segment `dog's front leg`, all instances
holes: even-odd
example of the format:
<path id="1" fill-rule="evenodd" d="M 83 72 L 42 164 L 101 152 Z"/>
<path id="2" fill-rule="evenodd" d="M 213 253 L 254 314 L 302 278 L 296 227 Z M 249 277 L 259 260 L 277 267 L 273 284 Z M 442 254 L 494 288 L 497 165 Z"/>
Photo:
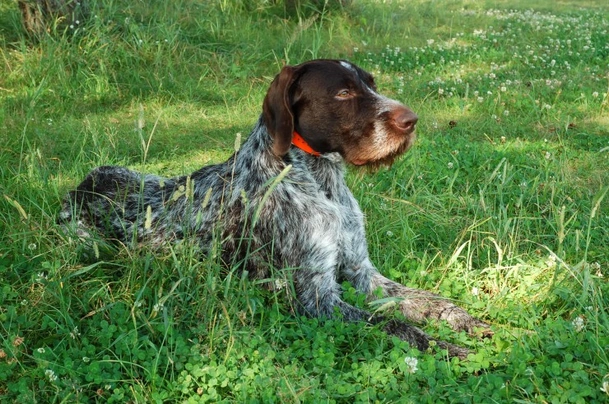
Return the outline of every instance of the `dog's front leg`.
<path id="1" fill-rule="evenodd" d="M 463 330 L 471 334 L 478 332 L 487 335 L 492 333 L 489 328 L 489 325 L 472 316 L 466 311 L 449 300 L 433 293 L 427 291 L 406 287 L 385 277 L 374 269 L 370 284 L 370 293 L 381 288 L 384 297 L 399 297 L 404 299 L 399 302 L 401 312 L 405 317 L 417 323 L 421 323 L 428 319 L 443 320 L 447 322 L 452 328 L 458 331 Z"/>
<path id="2" fill-rule="evenodd" d="M 295 287 L 298 299 L 304 312 L 308 315 L 316 317 L 334 318 L 338 316 L 345 321 L 360 321 L 372 324 L 381 324 L 384 331 L 401 339 L 423 352 L 430 348 L 433 340 L 440 349 L 446 349 L 450 357 L 466 358 L 470 350 L 442 341 L 436 341 L 430 336 L 415 326 L 396 319 L 387 319 L 383 316 L 375 315 L 344 302 L 340 296 L 340 286 L 335 281 L 332 270 L 328 271 L 318 271 L 310 269 L 299 269 L 294 274 Z"/>

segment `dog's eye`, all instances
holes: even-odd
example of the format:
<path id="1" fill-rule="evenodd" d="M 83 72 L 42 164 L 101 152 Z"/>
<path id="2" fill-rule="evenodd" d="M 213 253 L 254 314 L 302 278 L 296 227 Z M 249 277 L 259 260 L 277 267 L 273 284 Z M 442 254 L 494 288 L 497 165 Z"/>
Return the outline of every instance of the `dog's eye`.
<path id="1" fill-rule="evenodd" d="M 341 90 L 336 94 L 337 99 L 338 98 L 343 99 L 349 98 L 353 95 L 352 94 L 349 90 L 345 89 Z"/>

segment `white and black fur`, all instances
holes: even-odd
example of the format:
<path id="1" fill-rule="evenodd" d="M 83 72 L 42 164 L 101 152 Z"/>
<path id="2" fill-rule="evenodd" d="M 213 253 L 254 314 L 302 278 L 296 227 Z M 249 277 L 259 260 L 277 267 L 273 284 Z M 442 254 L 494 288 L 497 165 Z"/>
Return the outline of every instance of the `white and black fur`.
<path id="1" fill-rule="evenodd" d="M 374 315 L 341 300 L 341 282 L 348 281 L 360 292 L 374 299 L 376 290 L 380 287 L 383 296 L 398 298 L 400 310 L 408 320 L 419 322 L 429 319 L 445 320 L 455 329 L 471 332 L 478 327 L 488 329 L 486 325 L 449 301 L 429 292 L 408 288 L 381 275 L 369 259 L 362 212 L 344 179 L 345 163 L 372 166 L 388 165 L 410 147 L 413 141 L 417 116 L 402 104 L 378 94 L 371 75 L 350 62 L 331 60 L 315 60 L 295 66 L 287 66 L 275 77 L 265 98 L 262 115 L 244 144 L 224 163 L 204 167 L 190 175 L 167 179 L 155 175 L 138 173 L 125 168 L 106 166 L 94 169 L 77 188 L 66 195 L 59 221 L 76 227 L 81 236 L 96 232 L 107 238 L 129 245 L 136 243 L 160 245 L 189 238 L 195 240 L 206 252 L 215 241 L 221 243 L 222 258 L 229 265 L 239 264 L 255 279 L 267 279 L 273 275 L 272 269 L 290 268 L 299 307 L 306 315 L 330 318 L 339 314 L 344 320 L 382 323 L 386 331 L 401 338 L 421 350 L 427 349 L 432 338 L 416 327 L 405 322 Z M 298 132 L 319 156 L 307 153 L 292 144 L 293 132 Z M 437 345 L 448 350 L 450 356 L 465 357 L 469 350 L 440 341 Z"/>

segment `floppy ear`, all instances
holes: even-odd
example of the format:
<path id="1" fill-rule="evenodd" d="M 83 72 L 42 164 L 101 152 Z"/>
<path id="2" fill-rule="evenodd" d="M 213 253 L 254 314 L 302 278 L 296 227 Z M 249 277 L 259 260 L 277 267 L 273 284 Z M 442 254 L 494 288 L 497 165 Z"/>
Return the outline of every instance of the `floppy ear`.
<path id="1" fill-rule="evenodd" d="M 297 67 L 285 66 L 277 76 L 273 80 L 264 100 L 263 107 L 263 118 L 266 126 L 273 139 L 273 150 L 274 154 L 280 157 L 284 156 L 289 150 L 292 140 L 292 136 L 294 129 L 294 118 L 290 102 L 290 89 L 296 78 Z"/>

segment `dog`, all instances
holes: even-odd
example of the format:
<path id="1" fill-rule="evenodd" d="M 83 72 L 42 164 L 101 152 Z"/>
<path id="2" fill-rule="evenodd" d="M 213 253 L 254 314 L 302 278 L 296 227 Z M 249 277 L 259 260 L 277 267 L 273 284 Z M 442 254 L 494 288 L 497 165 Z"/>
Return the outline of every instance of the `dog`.
<path id="1" fill-rule="evenodd" d="M 124 244 L 143 243 L 156 246 L 193 239 L 205 255 L 215 243 L 220 243 L 223 261 L 230 265 L 240 265 L 252 279 L 269 279 L 276 269 L 290 269 L 299 310 L 306 315 L 380 324 L 387 333 L 397 336 L 422 351 L 427 350 L 434 339 L 409 322 L 374 314 L 341 300 L 341 282 L 348 281 L 358 291 L 374 299 L 379 288 L 383 297 L 393 297 L 407 320 L 418 323 L 428 319 L 444 320 L 454 329 L 472 333 L 479 328 L 488 330 L 488 326 L 448 300 L 429 292 L 406 287 L 382 276 L 369 259 L 362 211 L 345 182 L 345 165 L 377 167 L 390 165 L 413 144 L 418 116 L 400 103 L 377 93 L 373 76 L 349 61 L 321 59 L 284 67 L 272 82 L 263 102 L 262 114 L 247 140 L 226 162 L 204 167 L 186 176 L 167 178 L 135 172 L 126 168 L 110 166 L 95 168 L 64 200 L 58 221 L 73 226 L 82 238 L 95 233 Z M 434 345 L 447 350 L 449 356 L 466 358 L 468 349 L 437 340 Z"/>

